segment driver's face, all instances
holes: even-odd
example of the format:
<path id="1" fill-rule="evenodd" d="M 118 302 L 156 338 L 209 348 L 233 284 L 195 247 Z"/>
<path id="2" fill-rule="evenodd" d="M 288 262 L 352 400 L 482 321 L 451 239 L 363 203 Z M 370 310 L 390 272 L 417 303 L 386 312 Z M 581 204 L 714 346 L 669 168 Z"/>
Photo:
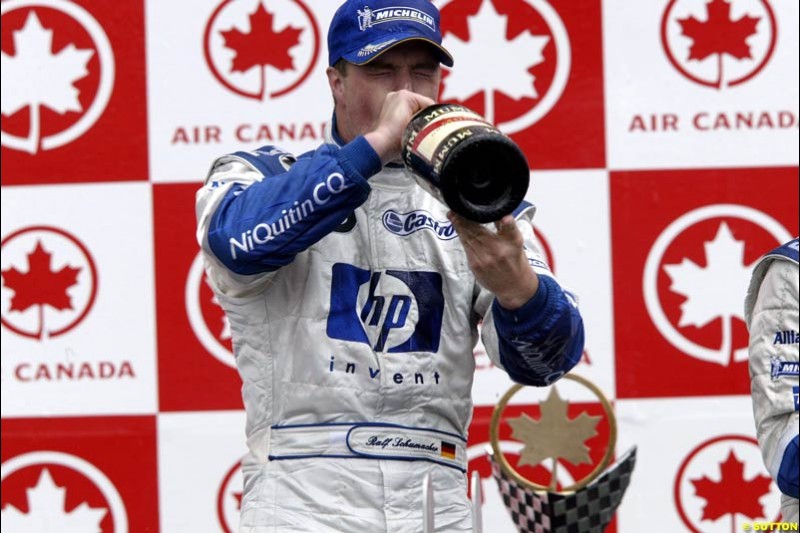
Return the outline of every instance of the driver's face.
<path id="1" fill-rule="evenodd" d="M 333 68 L 328 69 L 329 81 L 336 100 L 336 110 L 338 134 L 347 142 L 374 129 L 387 93 L 405 89 L 436 100 L 438 94 L 440 79 L 440 68 L 437 55 L 430 45 L 421 41 L 411 41 L 397 45 L 363 66 L 348 64 L 345 77 Z"/>

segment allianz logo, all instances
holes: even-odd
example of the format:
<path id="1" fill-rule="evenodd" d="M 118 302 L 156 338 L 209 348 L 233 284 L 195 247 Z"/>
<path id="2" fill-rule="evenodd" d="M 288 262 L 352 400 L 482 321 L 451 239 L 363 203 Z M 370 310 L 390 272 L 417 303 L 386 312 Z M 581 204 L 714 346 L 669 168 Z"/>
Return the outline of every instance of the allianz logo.
<path id="1" fill-rule="evenodd" d="M 406 213 L 399 213 L 393 210 L 388 210 L 383 215 L 382 220 L 384 227 L 391 233 L 401 236 L 407 236 L 418 231 L 426 229 L 431 231 L 441 240 L 451 240 L 457 236 L 455 229 L 451 222 L 447 221 L 440 221 L 434 218 L 432 214 L 424 210 L 416 210 Z"/>

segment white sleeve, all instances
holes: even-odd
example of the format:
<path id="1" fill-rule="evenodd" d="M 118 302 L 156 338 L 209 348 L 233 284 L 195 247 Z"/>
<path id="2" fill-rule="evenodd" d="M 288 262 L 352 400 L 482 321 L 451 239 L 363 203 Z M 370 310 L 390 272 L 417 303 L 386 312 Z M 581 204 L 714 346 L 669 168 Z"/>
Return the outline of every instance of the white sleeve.
<path id="1" fill-rule="evenodd" d="M 211 250 L 208 243 L 208 234 L 211 218 L 219 205 L 233 187 L 245 188 L 264 179 L 263 175 L 245 162 L 233 156 L 224 156 L 214 162 L 202 188 L 196 194 L 197 240 L 203 251 L 206 272 L 213 287 L 221 294 L 236 297 L 245 296 L 261 290 L 268 281 L 271 273 L 252 275 L 243 275 L 232 272 L 219 261 Z"/>
<path id="2" fill-rule="evenodd" d="M 797 265 L 789 261 L 777 259 L 758 269 L 754 275 L 757 284 L 760 278 L 760 285 L 751 287 L 746 314 L 750 333 L 749 362 L 753 408 L 758 440 L 766 466 L 776 482 L 785 475 L 781 466 L 787 448 L 798 435 L 798 289 L 800 283 Z"/>

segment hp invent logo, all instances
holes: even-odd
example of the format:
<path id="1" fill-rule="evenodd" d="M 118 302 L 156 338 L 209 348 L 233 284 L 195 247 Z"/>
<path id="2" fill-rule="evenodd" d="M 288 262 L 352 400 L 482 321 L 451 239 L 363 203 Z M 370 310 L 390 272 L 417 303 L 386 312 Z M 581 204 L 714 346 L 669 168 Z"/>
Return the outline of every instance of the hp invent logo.
<path id="1" fill-rule="evenodd" d="M 332 270 L 330 314 L 327 325 L 327 333 L 330 338 L 367 344 L 378 352 L 400 353 L 409 352 L 436 352 L 439 346 L 444 306 L 441 275 L 436 272 L 412 272 L 396 270 L 372 272 L 348 264 L 336 263 Z"/>

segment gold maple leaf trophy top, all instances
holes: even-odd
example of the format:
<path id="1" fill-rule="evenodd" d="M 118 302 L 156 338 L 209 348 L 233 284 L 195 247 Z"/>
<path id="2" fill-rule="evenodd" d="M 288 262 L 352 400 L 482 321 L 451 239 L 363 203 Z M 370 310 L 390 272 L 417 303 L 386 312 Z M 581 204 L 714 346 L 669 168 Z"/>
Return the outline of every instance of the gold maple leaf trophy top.
<path id="1" fill-rule="evenodd" d="M 508 462 L 499 447 L 499 424 L 502 413 L 513 395 L 525 386 L 518 384 L 509 389 L 494 409 L 490 429 L 491 445 L 502 469 L 520 484 L 536 491 L 570 493 L 586 486 L 599 476 L 611 461 L 616 443 L 616 421 L 609 401 L 595 385 L 584 378 L 568 373 L 563 379 L 572 380 L 591 390 L 599 400 L 609 421 L 610 431 L 608 446 L 600 463 L 585 477 L 557 491 L 557 469 L 560 458 L 575 465 L 591 462 L 590 449 L 584 442 L 597 435 L 596 427 L 602 417 L 589 415 L 585 412 L 580 413 L 577 417 L 570 419 L 567 414 L 569 403 L 560 397 L 554 385 L 546 400 L 540 403 L 540 417 L 537 421 L 526 414 L 506 420 L 512 429 L 512 437 L 524 443 L 517 466 L 528 465 L 536 466 L 549 457 L 552 461 L 550 486 L 537 484 L 518 473 Z"/>

